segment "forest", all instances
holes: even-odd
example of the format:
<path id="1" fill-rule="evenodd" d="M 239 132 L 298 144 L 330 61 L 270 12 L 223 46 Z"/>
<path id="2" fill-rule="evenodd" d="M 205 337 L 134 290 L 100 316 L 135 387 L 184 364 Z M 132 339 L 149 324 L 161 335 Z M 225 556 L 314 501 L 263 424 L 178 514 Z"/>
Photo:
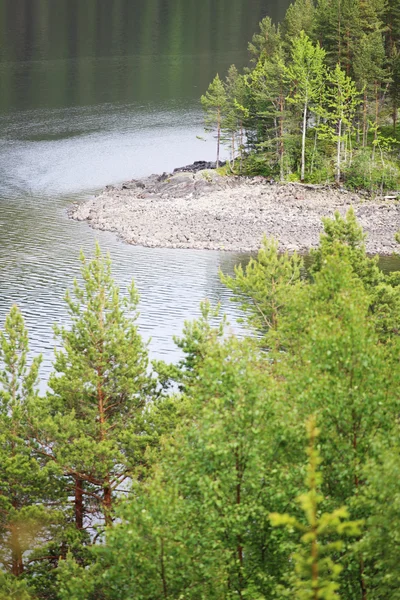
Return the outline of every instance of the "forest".
<path id="1" fill-rule="evenodd" d="M 365 251 L 365 236 L 351 208 L 345 217 L 325 218 L 319 247 L 312 253 L 312 266 L 305 270 L 301 256 L 279 253 L 278 242 L 265 238 L 258 254 L 244 267 L 238 266 L 232 276 L 220 274 L 241 308 L 250 335 L 236 338 L 217 308 L 204 301 L 199 319 L 186 323 L 182 336 L 175 340 L 183 355 L 177 365 L 149 360 L 148 349 L 137 330 L 138 293 L 133 283 L 124 295 L 113 281 L 110 259 L 97 246 L 93 260 L 81 256 L 81 277 L 65 295 L 71 325 L 55 327 L 56 351 L 47 393 L 38 393 L 41 356 L 31 356 L 27 331 L 19 308 L 12 307 L 0 335 L 0 565 L 0 598 L 65 600 L 194 599 L 391 599 L 400 597 L 399 503 L 400 493 L 399 355 L 400 272 L 385 274 Z"/>
<path id="2" fill-rule="evenodd" d="M 233 64 L 225 77 L 216 76 L 201 99 L 205 115 L 206 130 L 215 133 L 217 140 L 217 164 L 220 160 L 220 146 L 225 145 L 230 158 L 228 171 L 250 175 L 259 174 L 284 181 L 343 184 L 352 189 L 365 189 L 373 192 L 396 191 L 400 183 L 398 110 L 400 99 L 400 6 L 398 0 L 295 0 L 289 7 L 283 22 L 277 25 L 267 16 L 263 19 L 249 46 L 251 64 L 241 74 Z"/>

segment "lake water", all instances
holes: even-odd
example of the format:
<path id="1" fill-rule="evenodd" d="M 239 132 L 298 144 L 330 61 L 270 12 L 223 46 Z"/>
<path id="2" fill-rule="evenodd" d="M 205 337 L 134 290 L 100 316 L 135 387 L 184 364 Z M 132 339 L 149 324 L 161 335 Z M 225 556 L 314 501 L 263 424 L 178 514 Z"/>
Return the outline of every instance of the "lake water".
<path id="1" fill-rule="evenodd" d="M 214 141 L 201 141 L 195 136 L 203 136 L 202 117 L 198 100 L 217 71 L 223 75 L 232 62 L 240 67 L 248 63 L 247 44 L 262 17 L 269 13 L 275 20 L 282 18 L 288 0 L 136 0 L 0 0 L 0 324 L 13 303 L 19 303 L 27 320 L 33 350 L 45 354 L 44 379 L 49 371 L 53 346 L 52 323 L 66 320 L 63 293 L 79 270 L 78 255 L 80 248 L 91 255 L 96 238 L 111 255 L 116 279 L 124 287 L 133 277 L 141 294 L 140 329 L 146 338 L 151 338 L 151 356 L 174 360 L 177 354 L 171 335 L 181 333 L 184 320 L 199 315 L 199 301 L 206 297 L 216 303 L 219 299 L 234 324 L 236 314 L 227 292 L 219 282 L 218 270 L 230 271 L 241 256 L 207 251 L 147 249 L 125 245 L 111 234 L 91 231 L 86 224 L 67 220 L 66 209 L 71 202 L 96 192 L 105 185 L 170 169 L 197 160 L 214 158 Z"/>
<path id="2" fill-rule="evenodd" d="M 181 332 L 184 320 L 199 315 L 199 301 L 207 296 L 213 302 L 220 301 L 234 324 L 237 314 L 226 289 L 219 283 L 218 270 L 229 271 L 242 257 L 234 254 L 204 251 L 146 249 L 123 244 L 111 234 L 92 231 L 86 224 L 69 221 L 65 212 L 70 203 L 100 190 L 104 185 L 171 169 L 198 159 L 214 159 L 214 140 L 202 141 L 195 136 L 203 136 L 202 117 L 198 100 L 217 71 L 222 75 L 233 61 L 239 68 L 248 62 L 247 44 L 262 17 L 267 13 L 277 20 L 283 16 L 289 0 L 149 0 L 0 0 L 0 324 L 13 303 L 19 303 L 27 320 L 34 352 L 43 352 L 45 359 L 43 378 L 49 373 L 53 345 L 52 322 L 66 321 L 63 293 L 79 270 L 78 256 L 80 248 L 91 255 L 96 238 L 112 256 L 116 280 L 124 287 L 133 277 L 141 294 L 140 330 L 150 341 L 151 356 L 174 361 L 178 354 L 171 337 Z"/>

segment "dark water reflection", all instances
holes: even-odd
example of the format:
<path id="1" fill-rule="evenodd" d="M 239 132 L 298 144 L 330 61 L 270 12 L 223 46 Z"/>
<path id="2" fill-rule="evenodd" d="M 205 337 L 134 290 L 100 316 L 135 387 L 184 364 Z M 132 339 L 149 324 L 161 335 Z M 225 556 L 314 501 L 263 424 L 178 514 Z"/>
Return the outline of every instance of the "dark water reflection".
<path id="1" fill-rule="evenodd" d="M 79 249 L 92 254 L 95 238 L 111 254 L 116 278 L 123 288 L 134 277 L 141 294 L 140 330 L 151 340 L 151 355 L 174 360 L 177 354 L 171 336 L 181 332 L 184 319 L 198 315 L 200 299 L 208 297 L 214 302 L 220 300 L 234 324 L 236 312 L 218 278 L 218 270 L 230 271 L 241 256 L 205 251 L 151 250 L 124 245 L 111 234 L 91 231 L 86 225 L 69 221 L 65 211 L 70 202 L 97 191 L 106 184 L 167 170 L 200 158 L 214 158 L 214 140 L 201 141 L 195 137 L 204 133 L 198 99 L 217 70 L 223 74 L 233 61 L 240 67 L 247 62 L 247 43 L 261 18 L 268 13 L 276 19 L 280 18 L 289 2 L 269 0 L 149 0 L 0 0 L 0 324 L 14 301 L 21 306 L 27 320 L 35 352 L 42 351 L 45 357 L 44 379 L 49 370 L 53 346 L 52 323 L 66 319 L 62 296 L 79 269 L 78 257 Z"/>

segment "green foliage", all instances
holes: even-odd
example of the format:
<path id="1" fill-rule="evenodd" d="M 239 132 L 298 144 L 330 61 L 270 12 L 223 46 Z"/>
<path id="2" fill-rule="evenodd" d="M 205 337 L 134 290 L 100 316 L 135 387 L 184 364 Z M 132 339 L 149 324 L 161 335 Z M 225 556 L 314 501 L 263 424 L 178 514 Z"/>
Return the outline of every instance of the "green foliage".
<path id="1" fill-rule="evenodd" d="M 275 577 L 281 578 L 287 569 L 285 561 L 286 546 L 278 546 L 282 536 L 270 527 L 268 515 L 272 508 L 284 507 L 296 486 L 296 481 L 288 472 L 274 467 L 279 457 L 287 464 L 297 443 L 290 444 L 284 424 L 285 407 L 280 404 L 262 358 L 254 342 L 230 338 L 224 341 L 211 340 L 195 381 L 187 388 L 188 401 L 198 407 L 194 417 L 188 424 L 183 423 L 172 439 L 166 442 L 160 464 L 146 488 L 134 486 L 132 500 L 124 504 L 119 511 L 121 522 L 107 533 L 107 546 L 100 551 L 97 567 L 93 571 L 94 587 L 106 589 L 105 597 L 115 599 L 131 597 L 151 599 L 166 596 L 188 598 L 232 598 L 238 595 L 257 599 L 262 592 L 267 598 L 273 593 Z"/>
<path id="2" fill-rule="evenodd" d="M 396 189 L 399 184 L 399 161 L 395 146 L 390 146 L 388 137 L 378 133 L 386 127 L 391 116 L 395 140 L 397 135 L 398 113 L 400 94 L 400 42 L 398 9 L 394 0 L 295 0 L 289 7 L 282 24 L 276 26 L 268 16 L 263 19 L 249 46 L 251 68 L 244 68 L 244 76 L 231 66 L 225 85 L 217 75 L 203 99 L 206 129 L 217 132 L 218 157 L 220 141 L 229 148 L 233 167 L 236 147 L 240 152 L 240 173 L 267 175 L 290 181 L 297 180 L 319 183 L 342 182 L 352 189 L 364 188 L 375 192 Z M 241 92 L 234 91 L 233 81 L 240 82 Z"/>
<path id="3" fill-rule="evenodd" d="M 366 253 L 365 240 L 366 236 L 363 231 L 356 218 L 353 208 L 350 208 L 345 217 L 342 217 L 339 212 L 335 212 L 334 218 L 323 218 L 324 230 L 320 237 L 319 247 L 311 252 L 313 263 L 310 270 L 311 275 L 313 275 L 322 269 L 327 260 L 331 258 L 334 253 L 338 254 L 341 260 L 348 262 L 357 276 L 361 279 L 363 283 L 366 287 L 371 288 L 381 282 L 384 277 L 378 266 L 378 257 L 373 258 L 369 258 Z"/>
<path id="4" fill-rule="evenodd" d="M 282 25 L 283 33 L 286 43 L 290 45 L 293 39 L 297 38 L 303 32 L 312 39 L 315 26 L 315 8 L 313 0 L 296 0 L 291 3 L 287 11 Z"/>
<path id="5" fill-rule="evenodd" d="M 25 562 L 27 554 L 31 554 L 33 549 L 43 546 L 60 518 L 56 511 L 49 509 L 53 502 L 60 499 L 53 469 L 42 464 L 37 455 L 31 439 L 30 422 L 33 408 L 38 399 L 37 384 L 41 357 L 34 358 L 28 366 L 28 336 L 22 315 L 17 307 L 13 306 L 5 321 L 4 331 L 0 332 L 0 360 L 2 364 L 0 375 L 0 459 L 2 467 L 0 477 L 0 564 L 4 570 L 16 576 L 22 575 L 26 567 Z M 5 582 L 12 581 L 6 578 Z"/>
<path id="6" fill-rule="evenodd" d="M 296 253 L 290 254 L 279 254 L 277 242 L 264 237 L 261 248 L 258 253 L 257 258 L 251 258 L 245 269 L 240 265 L 235 267 L 235 277 L 221 275 L 221 279 L 234 293 L 234 301 L 239 302 L 242 309 L 246 314 L 249 324 L 265 336 L 270 330 L 274 331 L 278 328 L 279 317 L 285 314 L 285 307 L 288 301 L 288 290 L 301 286 L 301 271 L 303 267 L 303 261 Z"/>
<path id="7" fill-rule="evenodd" d="M 147 350 L 137 331 L 137 292 L 132 284 L 127 297 L 122 297 L 112 278 L 110 261 L 97 249 L 93 260 L 82 259 L 82 279 L 67 296 L 71 326 L 56 328 L 59 340 L 49 392 L 42 399 L 35 390 L 40 360 L 28 361 L 28 338 L 19 310 L 13 308 L 0 335 L 0 456 L 3 468 L 0 477 L 0 598 L 63 600 L 109 600 L 179 598 L 186 600 L 278 600 L 282 598 L 359 600 L 399 598 L 398 550 L 399 458 L 399 363 L 400 273 L 383 274 L 365 251 L 365 236 L 352 211 L 324 221 L 324 230 L 308 278 L 298 255 L 279 255 L 277 242 L 264 239 L 259 254 L 244 268 L 237 268 L 233 277 L 221 276 L 234 295 L 255 335 L 250 338 L 230 337 L 218 311 L 204 301 L 198 321 L 188 322 L 176 342 L 184 357 L 175 366 L 155 362 L 156 372 L 150 375 Z M 308 468 L 304 460 L 304 421 L 315 415 L 308 423 Z"/>
<path id="8" fill-rule="evenodd" d="M 375 192 L 386 190 L 390 191 L 397 190 L 400 182 L 400 170 L 398 164 L 392 160 L 386 160 L 383 167 L 381 161 L 372 158 L 372 154 L 370 148 L 356 153 L 351 164 L 345 168 L 344 174 L 346 185 L 351 189 L 359 190 L 360 189 L 368 189 Z"/>
<path id="9" fill-rule="evenodd" d="M 298 501 L 304 516 L 301 521 L 296 517 L 285 514 L 271 513 L 270 518 L 273 526 L 285 526 L 290 530 L 298 531 L 301 535 L 299 547 L 292 557 L 295 565 L 295 572 L 292 583 L 291 597 L 300 600 L 312 600 L 316 599 L 335 600 L 340 598 L 338 592 L 340 587 L 338 580 L 343 567 L 335 561 L 333 557 L 338 555 L 344 548 L 343 536 L 359 536 L 361 523 L 348 521 L 349 514 L 345 507 L 338 508 L 331 513 L 320 513 L 320 506 L 323 502 L 324 498 L 320 490 L 322 482 L 322 475 L 319 468 L 322 461 L 316 443 L 319 432 L 316 426 L 316 419 L 312 416 L 307 423 L 307 429 L 309 440 L 309 445 L 307 452 L 309 459 L 305 483 L 308 491 L 299 496 Z"/>
<path id="10" fill-rule="evenodd" d="M 301 180 L 304 181 L 306 165 L 305 163 L 306 141 L 306 136 L 308 124 L 308 117 L 309 111 L 313 109 L 314 104 L 317 104 L 323 92 L 325 71 L 324 62 L 326 53 L 318 44 L 314 46 L 309 37 L 302 30 L 300 35 L 292 41 L 292 46 L 291 61 L 286 69 L 286 77 L 290 85 L 290 93 L 287 99 L 289 103 L 299 108 L 301 115 L 301 120 L 302 144 L 300 174 Z"/>
<path id="11" fill-rule="evenodd" d="M 227 107 L 227 100 L 225 88 L 218 74 L 211 83 L 205 95 L 201 96 L 201 102 L 205 115 L 205 123 L 206 131 L 211 132 L 216 131 L 217 143 L 217 169 L 219 165 L 221 134 L 222 121 Z"/>
<path id="12" fill-rule="evenodd" d="M 32 600 L 33 598 L 28 587 L 25 582 L 17 579 L 13 576 L 5 574 L 0 571 L 0 600 Z"/>
<path id="13" fill-rule="evenodd" d="M 249 51 L 252 56 L 252 61 L 257 63 L 261 60 L 267 59 L 275 54 L 279 47 L 280 43 L 280 33 L 278 28 L 273 23 L 271 18 L 265 17 L 259 24 L 259 32 L 253 35 L 252 42 L 249 43 Z"/>
<path id="14" fill-rule="evenodd" d="M 67 327 L 56 327 L 55 332 L 62 345 L 55 353 L 54 371 L 49 380 L 50 393 L 42 402 L 38 425 L 41 451 L 48 460 L 57 464 L 67 478 L 75 496 L 75 523 L 78 530 L 83 528 L 85 519 L 111 524 L 114 500 L 128 476 L 142 476 L 146 468 L 145 451 L 154 438 L 151 416 L 151 400 L 154 384 L 148 373 L 148 359 L 147 350 L 136 327 L 138 295 L 133 283 L 129 288 L 127 297 L 122 298 L 112 277 L 110 259 L 103 257 L 97 245 L 94 260 L 87 262 L 82 254 L 82 285 L 75 281 L 73 293 L 67 292 L 66 299 L 71 325 Z"/>
<path id="15" fill-rule="evenodd" d="M 400 455 L 398 426 L 396 423 L 394 435 L 385 440 L 381 440 L 376 445 L 374 458 L 369 461 L 364 470 L 364 475 L 368 483 L 363 493 L 362 502 L 367 508 L 369 515 L 366 524 L 366 532 L 360 545 L 360 549 L 368 562 L 368 568 L 370 584 L 372 588 L 372 595 L 373 599 L 390 598 L 396 600 L 400 597 L 399 546 L 398 542 L 400 527 L 399 517 L 400 495 Z"/>

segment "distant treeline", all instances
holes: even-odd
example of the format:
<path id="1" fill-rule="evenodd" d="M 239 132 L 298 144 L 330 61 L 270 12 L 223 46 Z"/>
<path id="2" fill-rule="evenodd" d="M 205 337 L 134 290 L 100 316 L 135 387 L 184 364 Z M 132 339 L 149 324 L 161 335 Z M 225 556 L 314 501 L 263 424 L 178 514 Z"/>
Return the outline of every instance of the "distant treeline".
<path id="1" fill-rule="evenodd" d="M 224 80 L 217 75 L 202 99 L 207 129 L 217 133 L 218 155 L 221 142 L 229 148 L 232 169 L 236 172 L 259 173 L 285 180 L 298 180 L 313 182 L 345 181 L 348 186 L 372 189 L 396 189 L 400 183 L 398 113 L 400 98 L 400 5 L 398 0 L 295 0 L 288 9 L 283 22 L 276 26 L 269 17 L 263 19 L 249 46 L 251 65 L 240 74 L 233 64 Z"/>

